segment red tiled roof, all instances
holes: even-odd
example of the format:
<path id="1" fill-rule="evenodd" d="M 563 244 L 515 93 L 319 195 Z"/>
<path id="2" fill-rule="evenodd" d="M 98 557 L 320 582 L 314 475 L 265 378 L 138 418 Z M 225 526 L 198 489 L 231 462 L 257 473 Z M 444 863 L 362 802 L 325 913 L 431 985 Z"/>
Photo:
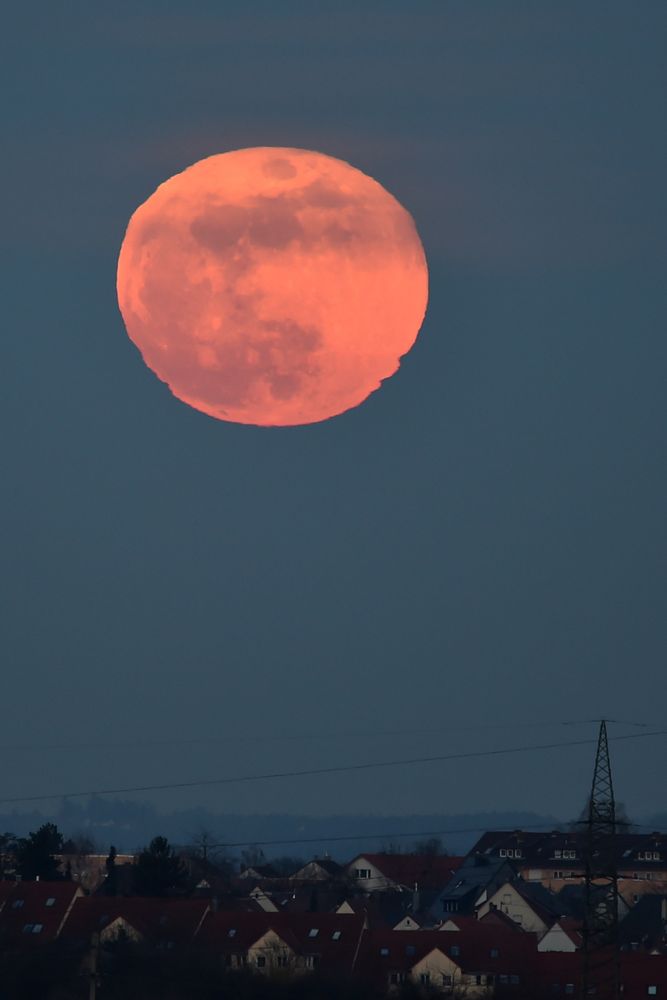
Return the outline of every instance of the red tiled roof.
<path id="1" fill-rule="evenodd" d="M 351 971 L 364 924 L 362 917 L 348 914 L 296 913 L 249 913 L 209 912 L 206 917 L 196 937 L 196 945 L 221 955 L 244 955 L 252 945 L 268 932 L 273 931 L 298 955 L 317 955 L 321 968 Z"/>
<path id="2" fill-rule="evenodd" d="M 91 896 L 77 899 L 62 931 L 63 939 L 81 943 L 89 941 L 93 933 L 102 931 L 120 917 L 147 940 L 155 944 L 185 945 L 192 941 L 209 907 L 207 899 L 192 899 L 188 900 L 133 897 L 128 898 Z"/>
<path id="3" fill-rule="evenodd" d="M 81 896 L 81 889 L 72 882 L 21 881 L 13 884 L 11 890 L 6 896 L 4 905 L 0 914 L 0 937 L 11 946 L 30 947 L 54 940 L 58 936 L 64 921 L 77 896 Z"/>
<path id="4" fill-rule="evenodd" d="M 16 883 L 12 881 L 1 880 L 0 883 L 0 911 L 4 904 L 9 897 Z"/>
<path id="5" fill-rule="evenodd" d="M 560 918 L 556 921 L 563 931 L 577 947 L 581 947 L 583 941 L 582 928 L 582 923 L 574 918 L 565 916 Z"/>
<path id="6" fill-rule="evenodd" d="M 479 922 L 483 924 L 497 924 L 519 933 L 523 933 L 523 929 L 519 923 L 515 921 L 506 913 L 496 908 L 488 911 L 483 917 L 479 918 Z M 457 920 L 456 914 L 452 917 Z"/>
<path id="7" fill-rule="evenodd" d="M 501 926 L 485 925 L 473 919 L 458 931 L 431 930 L 427 931 L 371 931 L 364 934 L 359 963 L 359 972 L 380 985 L 387 982 L 390 973 L 407 974 L 415 965 L 437 948 L 467 973 L 479 973 L 491 975 L 506 975 L 519 974 L 523 978 L 532 967 L 536 953 L 536 938 L 529 934 L 518 934 Z"/>
<path id="8" fill-rule="evenodd" d="M 348 867 L 365 858 L 388 879 L 410 890 L 417 884 L 420 889 L 436 889 L 443 888 L 462 864 L 464 859 L 457 856 L 418 854 L 363 853 L 353 860 Z"/>

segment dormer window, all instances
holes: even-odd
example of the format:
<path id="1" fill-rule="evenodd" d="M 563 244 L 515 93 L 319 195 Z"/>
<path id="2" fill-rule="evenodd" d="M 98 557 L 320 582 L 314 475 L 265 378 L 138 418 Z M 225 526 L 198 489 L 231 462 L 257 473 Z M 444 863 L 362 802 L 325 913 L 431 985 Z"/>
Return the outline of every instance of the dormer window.
<path id="1" fill-rule="evenodd" d="M 312 928 L 309 931 L 308 936 L 310 939 L 315 938 L 318 936 L 319 930 L 318 928 Z"/>
<path id="2" fill-rule="evenodd" d="M 332 940 L 337 941 L 340 939 L 341 935 L 341 931 L 339 930 L 334 930 L 332 934 Z"/>
<path id="3" fill-rule="evenodd" d="M 228 938 L 233 938 L 235 937 L 237 932 L 236 928 L 230 928 L 228 931 L 228 935 L 227 933 Z"/>

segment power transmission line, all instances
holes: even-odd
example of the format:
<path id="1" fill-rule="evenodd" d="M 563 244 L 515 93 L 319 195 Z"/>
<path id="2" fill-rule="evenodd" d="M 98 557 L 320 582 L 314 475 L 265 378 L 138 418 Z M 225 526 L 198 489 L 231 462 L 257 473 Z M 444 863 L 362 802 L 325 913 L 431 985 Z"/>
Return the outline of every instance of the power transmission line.
<path id="1" fill-rule="evenodd" d="M 219 778 L 103 789 L 0 798 L 0 804 L 11 804 L 62 799 L 156 791 L 245 783 L 258 781 L 354 772 L 367 770 L 459 760 L 490 757 L 596 744 L 596 739 L 588 739 L 484 750 L 374 762 L 366 762 L 355 764 Z M 619 735 L 611 739 L 618 741 L 667 735 L 667 729 Z"/>
<path id="2" fill-rule="evenodd" d="M 232 735 L 146 740 L 106 741 L 59 743 L 41 743 L 0 744 L 0 752 L 59 751 L 78 751 L 96 749 L 123 749 L 234 743 L 301 742 L 322 740 L 351 739 L 367 739 L 371 737 L 394 738 L 404 736 L 422 736 L 485 731 L 556 728 L 599 724 L 601 719 L 579 719 L 575 720 L 541 721 L 517 721 L 509 723 L 471 724 L 431 728 L 348 731 L 305 733 L 289 733 L 265 735 Z M 606 722 L 641 728 L 651 728 L 659 723 L 635 722 L 607 718 Z"/>
<path id="3" fill-rule="evenodd" d="M 248 847 L 257 847 L 306 844 L 326 844 L 338 842 L 353 841 L 385 840 L 456 835 L 477 833 L 481 831 L 488 832 L 505 832 L 503 831 L 490 831 L 483 825 L 478 825 L 474 827 L 422 831 L 373 833 L 361 832 L 356 834 L 336 835 L 323 835 L 315 837 L 266 840 L 226 841 L 207 845 L 210 849 Z M 556 823 L 529 824 L 520 826 L 522 831 L 551 831 L 555 829 L 559 832 L 558 828 L 571 825 L 567 823 Z M 631 823 L 631 827 L 654 830 L 654 825 L 647 824 Z M 197 845 L 190 844 L 183 847 L 196 847 Z"/>

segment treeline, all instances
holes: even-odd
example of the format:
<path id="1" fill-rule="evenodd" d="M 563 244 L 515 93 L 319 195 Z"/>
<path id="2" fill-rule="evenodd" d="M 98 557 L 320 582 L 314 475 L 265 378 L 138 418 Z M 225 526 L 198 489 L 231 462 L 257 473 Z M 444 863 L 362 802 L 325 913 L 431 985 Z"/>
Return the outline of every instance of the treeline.
<path id="1" fill-rule="evenodd" d="M 63 867 L 61 859 L 62 855 L 88 853 L 93 845 L 65 839 L 55 824 L 47 823 L 24 838 L 16 838 L 11 834 L 0 835 L 0 852 L 2 856 L 3 874 L 10 868 L 12 875 L 25 881 L 71 881 L 72 874 L 69 862 Z M 138 895 L 159 897 L 187 890 L 187 869 L 182 859 L 178 856 L 165 837 L 157 836 L 138 855 L 133 870 L 133 880 L 132 891 Z M 111 844 L 106 861 L 106 873 L 105 888 L 110 895 L 115 895 L 117 890 L 116 848 Z"/>
<path id="2" fill-rule="evenodd" d="M 398 840 L 408 851 L 411 843 L 423 836 L 422 831 L 453 831 L 441 834 L 452 854 L 464 854 L 486 829 L 526 829 L 537 825 L 554 828 L 560 824 L 557 817 L 524 810 L 492 812 L 376 816 L 363 814 L 316 816 L 305 814 L 268 814 L 248 815 L 229 811 L 217 812 L 198 807 L 165 813 L 149 802 L 92 796 L 87 800 L 64 799 L 49 815 L 37 811 L 0 813 L 0 830 L 7 829 L 22 837 L 47 822 L 53 822 L 68 835 L 81 831 L 81 839 L 91 838 L 107 849 L 110 842 L 115 843 L 120 853 L 128 853 L 145 844 L 158 832 L 175 844 L 187 844 L 196 830 L 214 831 L 216 841 L 249 844 L 262 840 L 283 844 L 305 837 L 310 842 L 306 854 L 331 854 L 338 860 L 352 857 L 363 851 L 379 851 L 388 845 L 395 830 L 406 834 Z M 384 836 L 377 836 L 381 830 L 391 831 Z M 275 854 L 281 854 L 284 849 L 278 845 Z M 641 822 L 652 823 L 651 819 L 643 818 Z"/>
<path id="3" fill-rule="evenodd" d="M 246 867 L 266 864 L 266 859 L 261 849 L 250 847 L 242 851 L 238 859 L 232 859 L 216 847 L 215 840 L 207 831 L 196 835 L 188 849 L 177 852 L 163 836 L 154 837 L 148 845 L 138 852 L 133 871 L 132 892 L 138 895 L 163 896 L 187 890 L 187 869 L 183 859 L 188 857 L 198 857 L 212 864 L 222 874 L 231 875 L 236 865 L 242 870 Z M 45 881 L 72 880 L 70 862 L 62 863 L 61 856 L 99 853 L 93 841 L 84 835 L 66 839 L 55 823 L 46 823 L 22 839 L 8 832 L 0 836 L 0 877 L 7 875 L 30 881 L 37 879 Z M 271 868 L 279 875 L 290 875 L 305 864 L 304 858 L 288 855 L 271 860 Z M 448 854 L 439 837 L 431 837 L 414 843 L 410 849 L 414 852 L 432 856 Z M 118 874 L 116 863 L 117 849 L 111 844 L 106 861 L 106 888 L 111 895 L 116 895 Z M 405 844 L 387 843 L 383 848 L 392 854 L 408 848 Z"/>

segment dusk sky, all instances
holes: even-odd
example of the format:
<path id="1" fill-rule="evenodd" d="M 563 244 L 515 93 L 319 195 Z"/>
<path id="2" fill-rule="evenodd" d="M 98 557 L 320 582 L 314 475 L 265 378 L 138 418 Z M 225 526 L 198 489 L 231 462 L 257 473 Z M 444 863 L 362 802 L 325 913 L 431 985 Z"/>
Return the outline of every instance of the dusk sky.
<path id="1" fill-rule="evenodd" d="M 198 780 L 594 738 L 600 716 L 665 729 L 667 537 L 665 210 L 667 8 L 663 2 L 520 2 L 516 0 L 186 2 L 14 4 L 3 20 L 3 155 L 4 467 L 2 499 L 3 798 Z M 267 144 L 317 150 L 347 161 L 381 183 L 414 216 L 431 275 L 429 308 L 420 336 L 397 374 L 360 406 L 328 421 L 301 427 L 261 428 L 218 421 L 179 402 L 146 366 L 126 333 L 116 300 L 116 262 L 129 217 L 162 181 L 207 155 Z M 567 818 L 580 811 L 588 792 L 594 747 L 586 747 L 138 795 L 163 809 L 198 804 L 223 812 L 400 814 L 529 808 Z M 656 811 L 655 774 L 666 748 L 664 736 L 611 743 L 618 797 L 640 818 Z M 614 723 L 612 737 L 641 731 Z"/>

